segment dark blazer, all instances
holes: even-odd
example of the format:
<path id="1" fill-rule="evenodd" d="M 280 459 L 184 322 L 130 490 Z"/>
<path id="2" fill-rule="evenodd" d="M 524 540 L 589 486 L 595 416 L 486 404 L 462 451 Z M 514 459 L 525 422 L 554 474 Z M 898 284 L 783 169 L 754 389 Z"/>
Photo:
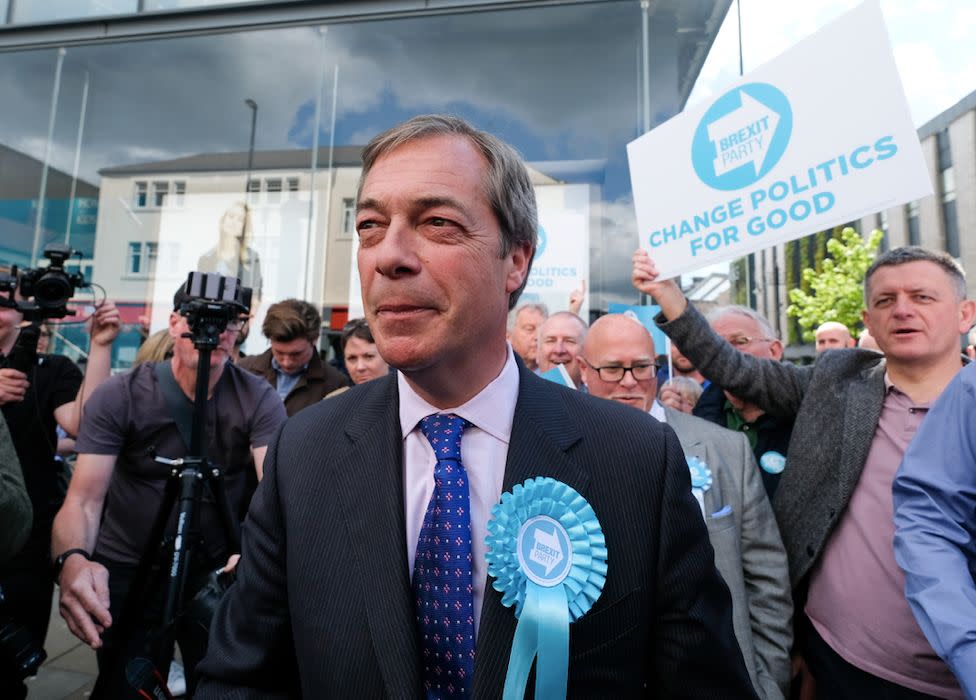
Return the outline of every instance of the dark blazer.
<path id="1" fill-rule="evenodd" d="M 660 314 L 656 322 L 675 342 L 702 373 L 736 395 L 753 402 L 775 416 L 796 417 L 785 467 L 773 503 L 789 562 L 792 585 L 798 585 L 821 555 L 828 538 L 844 512 L 860 476 L 875 433 L 884 400 L 884 356 L 873 351 L 857 349 L 833 350 L 820 354 L 814 364 L 802 367 L 779 361 L 758 359 L 735 349 L 712 330 L 700 313 L 690 304 L 682 316 L 668 323 Z"/>
<path id="2" fill-rule="evenodd" d="M 348 378 L 330 365 L 322 361 L 319 355 L 316 351 L 309 363 L 308 370 L 300 379 L 284 400 L 287 415 L 292 416 L 300 410 L 321 401 L 326 395 L 337 389 L 351 384 Z M 241 367 L 265 379 L 275 388 L 277 384 L 277 374 L 272 364 L 272 352 L 270 348 L 260 355 L 244 357 L 237 364 Z"/>
<path id="3" fill-rule="evenodd" d="M 288 420 L 269 450 L 264 475 L 244 527 L 242 558 L 236 581 L 215 615 L 197 698 L 350 698 L 421 698 L 421 675 L 405 535 L 402 456 L 396 377 L 392 375 L 353 388 Z M 607 582 L 591 613 L 570 627 L 569 696 L 573 697 L 755 698 L 734 634 L 729 593 L 715 567 L 705 525 L 691 493 L 688 469 L 674 432 L 642 412 L 575 392 L 536 377 L 520 364 L 520 387 L 504 478 L 504 490 L 534 476 L 550 476 L 571 485 L 590 501 L 602 525 L 609 553 Z M 488 581 L 478 633 L 473 698 L 501 698 L 516 621 Z"/>

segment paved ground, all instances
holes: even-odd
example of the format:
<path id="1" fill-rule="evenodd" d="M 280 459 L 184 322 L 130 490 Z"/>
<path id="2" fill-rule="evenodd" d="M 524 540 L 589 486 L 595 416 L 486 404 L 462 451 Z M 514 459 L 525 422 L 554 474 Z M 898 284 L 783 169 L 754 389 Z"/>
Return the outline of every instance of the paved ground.
<path id="1" fill-rule="evenodd" d="M 97 670 L 94 652 L 71 634 L 57 610 L 57 592 L 52 605 L 51 621 L 47 641 L 45 647 L 48 654 L 48 659 L 39 671 L 38 675 L 28 681 L 29 693 L 28 700 L 81 700 L 88 697 L 94 682 Z"/>

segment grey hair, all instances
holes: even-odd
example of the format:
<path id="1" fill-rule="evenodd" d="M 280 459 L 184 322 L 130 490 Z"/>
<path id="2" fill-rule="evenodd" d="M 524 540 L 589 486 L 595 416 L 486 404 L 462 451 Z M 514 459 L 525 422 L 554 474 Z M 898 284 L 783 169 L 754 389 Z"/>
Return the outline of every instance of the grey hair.
<path id="1" fill-rule="evenodd" d="M 528 310 L 535 311 L 541 314 L 545 320 L 549 315 L 548 307 L 543 303 L 526 302 L 518 306 L 510 313 L 509 318 L 508 329 L 510 330 L 514 329 L 516 321 L 522 312 Z"/>
<path id="2" fill-rule="evenodd" d="M 543 337 L 543 330 L 548 322 L 560 318 L 570 318 L 575 320 L 579 325 L 581 330 L 579 336 L 580 343 L 584 342 L 589 329 L 588 325 L 579 315 L 569 311 L 559 311 L 549 316 L 543 324 L 541 324 L 538 330 L 540 345 Z"/>
<path id="3" fill-rule="evenodd" d="M 728 305 L 718 307 L 709 312 L 706 317 L 709 323 L 711 324 L 724 317 L 730 315 L 740 315 L 754 320 L 759 326 L 766 338 L 773 340 L 778 339 L 777 336 L 770 323 L 764 316 L 753 309 L 740 305 Z"/>
<path id="4" fill-rule="evenodd" d="M 866 272 L 863 285 L 863 293 L 866 307 L 869 299 L 870 281 L 875 272 L 882 267 L 902 265 L 907 263 L 923 261 L 932 263 L 940 267 L 947 274 L 959 301 L 966 300 L 967 294 L 966 273 L 959 263 L 946 252 L 926 249 L 918 246 L 905 246 L 892 249 L 875 259 Z"/>
<path id="5" fill-rule="evenodd" d="M 363 167 L 357 191 L 357 201 L 361 199 L 363 185 L 373 165 L 383 156 L 408 143 L 438 136 L 454 135 L 466 138 L 475 146 L 487 161 L 484 179 L 485 195 L 501 229 L 500 257 L 505 258 L 513 248 L 528 244 L 532 250 L 529 261 L 529 270 L 537 244 L 538 219 L 534 189 L 528 171 L 519 154 L 514 148 L 491 134 L 477 129 L 461 118 L 451 115 L 420 115 L 400 124 L 374 137 L 366 146 L 362 154 Z M 509 296 L 509 309 L 513 309 L 528 280 L 527 274 L 521 286 Z"/>
<path id="6" fill-rule="evenodd" d="M 670 386 L 682 393 L 688 393 L 693 399 L 692 404 L 697 403 L 703 392 L 702 386 L 692 379 L 688 377 L 680 376 L 673 376 L 672 378 L 661 384 L 658 393 L 659 398 L 662 389 Z"/>

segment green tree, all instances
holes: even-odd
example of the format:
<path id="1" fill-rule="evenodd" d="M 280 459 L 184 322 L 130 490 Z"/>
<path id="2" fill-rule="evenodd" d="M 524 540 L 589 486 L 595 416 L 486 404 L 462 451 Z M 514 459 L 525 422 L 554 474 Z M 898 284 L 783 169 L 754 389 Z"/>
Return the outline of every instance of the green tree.
<path id="1" fill-rule="evenodd" d="M 815 329 L 824 322 L 835 321 L 846 325 L 853 335 L 857 333 L 863 307 L 863 297 L 862 286 L 865 273 L 875 257 L 884 234 L 878 230 L 873 231 L 866 241 L 852 228 L 846 227 L 840 234 L 839 238 L 832 238 L 825 243 L 830 257 L 823 260 L 820 271 L 809 267 L 802 270 L 803 286 L 811 291 L 795 288 L 789 291 L 790 305 L 787 310 L 788 315 L 796 318 L 803 331 L 803 340 L 813 342 Z"/>

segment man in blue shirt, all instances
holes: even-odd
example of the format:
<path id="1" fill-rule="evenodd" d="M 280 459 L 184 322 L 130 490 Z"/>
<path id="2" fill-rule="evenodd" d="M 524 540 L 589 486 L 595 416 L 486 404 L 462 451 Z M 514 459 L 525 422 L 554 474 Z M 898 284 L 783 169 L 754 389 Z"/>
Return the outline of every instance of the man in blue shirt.
<path id="1" fill-rule="evenodd" d="M 915 617 L 932 647 L 949 666 L 970 700 L 976 700 L 976 543 L 976 437 L 976 364 L 971 363 L 960 371 L 929 412 L 904 457 L 893 487 L 896 529 L 894 544 L 897 562 L 906 574 L 905 592 Z"/>

